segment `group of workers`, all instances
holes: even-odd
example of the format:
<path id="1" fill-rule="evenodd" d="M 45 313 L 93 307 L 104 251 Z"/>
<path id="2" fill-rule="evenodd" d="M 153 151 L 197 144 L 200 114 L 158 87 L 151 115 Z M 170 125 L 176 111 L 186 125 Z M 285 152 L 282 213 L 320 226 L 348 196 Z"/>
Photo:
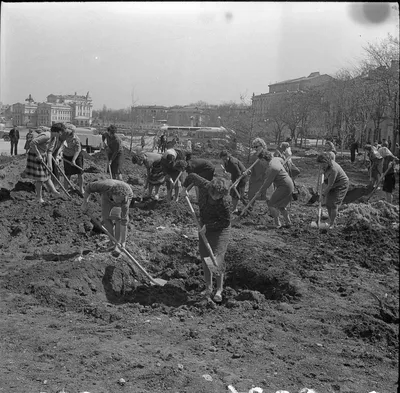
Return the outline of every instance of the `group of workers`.
<path id="1" fill-rule="evenodd" d="M 216 302 L 222 302 L 224 274 L 224 258 L 230 238 L 231 224 L 231 214 L 242 214 L 246 209 L 251 211 L 256 200 L 266 200 L 275 228 L 290 227 L 292 223 L 288 209 L 295 187 L 295 180 L 301 171 L 292 163 L 290 141 L 283 142 L 275 152 L 269 151 L 264 140 L 256 137 L 252 143 L 253 152 L 249 168 L 226 150 L 222 150 L 219 155 L 224 174 L 230 175 L 230 182 L 223 176 L 216 176 L 216 168 L 212 162 L 205 159 L 193 157 L 191 152 L 175 148 L 168 149 L 163 152 L 147 152 L 139 148 L 132 156 L 132 163 L 146 167 L 146 178 L 143 197 L 158 199 L 160 187 L 165 184 L 167 189 L 167 202 L 178 201 L 180 196 L 187 196 L 187 190 L 195 187 L 200 216 L 199 251 L 203 264 L 204 278 L 206 285 L 205 294 Z M 83 158 L 81 146 L 72 124 L 55 123 L 49 131 L 43 131 L 32 137 L 27 157 L 27 164 L 24 176 L 33 179 L 36 185 L 36 195 L 38 202 L 44 203 L 42 191 L 43 184 L 53 197 L 57 198 L 61 195 L 52 182 L 54 166 L 59 169 L 62 160 L 66 185 L 72 174 L 78 175 L 79 189 L 83 196 L 83 210 L 87 211 L 90 195 L 96 192 L 101 194 L 102 218 L 107 231 L 115 240 L 110 237 L 110 250 L 114 256 L 119 256 L 126 244 L 129 209 L 133 195 L 131 186 L 122 180 L 123 147 L 115 126 L 109 126 L 103 138 L 107 145 L 107 171 L 111 173 L 111 178 L 92 182 L 83 187 Z M 318 155 L 316 162 L 324 173 L 325 183 L 321 196 L 328 211 L 329 221 L 329 228 L 334 228 L 338 209 L 347 193 L 349 182 L 347 175 L 335 159 L 336 153 L 333 143 L 328 141 L 325 145 L 324 152 Z M 213 273 L 204 260 L 208 256 L 208 250 L 200 235 L 204 235 L 218 259 L 221 268 L 216 277 L 216 291 L 213 296 Z M 383 172 L 396 157 L 387 149 L 379 152 L 383 159 Z M 391 192 L 394 186 L 394 175 L 384 181 L 383 190 Z M 272 186 L 272 195 L 267 199 L 267 190 Z M 238 208 L 239 201 L 243 203 L 244 208 L 241 213 Z M 370 161 L 375 162 L 371 154 Z M 247 197 L 245 192 L 248 183 Z M 284 222 L 282 226 L 281 215 Z"/>

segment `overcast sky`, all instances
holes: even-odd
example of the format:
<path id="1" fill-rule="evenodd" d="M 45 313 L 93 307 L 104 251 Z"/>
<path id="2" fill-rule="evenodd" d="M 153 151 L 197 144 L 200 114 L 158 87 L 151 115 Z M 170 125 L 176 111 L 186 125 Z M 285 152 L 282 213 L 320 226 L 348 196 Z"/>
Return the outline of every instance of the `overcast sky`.
<path id="1" fill-rule="evenodd" d="M 220 104 L 232 101 L 239 103 L 241 94 L 250 99 L 251 94 L 268 93 L 268 84 L 309 75 L 312 71 L 333 75 L 341 68 L 354 66 L 363 56 L 363 47 L 369 42 L 375 43 L 386 37 L 388 33 L 398 36 L 399 15 L 390 7 L 397 3 L 263 2 L 129 2 L 11 3 L 1 2 L 1 70 L 0 101 L 6 104 L 23 102 L 31 93 L 36 102 L 44 102 L 48 94 L 85 94 L 89 91 L 93 99 L 94 109 L 101 109 L 105 104 L 108 108 L 121 109 L 134 105 L 186 105 L 201 100 L 211 104 Z"/>

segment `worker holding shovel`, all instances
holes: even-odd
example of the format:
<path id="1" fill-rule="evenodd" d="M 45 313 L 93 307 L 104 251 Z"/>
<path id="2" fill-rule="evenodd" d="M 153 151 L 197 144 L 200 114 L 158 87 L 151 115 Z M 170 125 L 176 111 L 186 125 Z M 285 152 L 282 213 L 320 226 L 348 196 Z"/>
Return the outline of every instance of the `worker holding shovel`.
<path id="1" fill-rule="evenodd" d="M 274 219 L 274 224 L 278 230 L 282 226 L 279 218 L 280 212 L 285 220 L 285 227 L 291 227 L 291 221 L 287 207 L 291 201 L 294 188 L 293 182 L 283 165 L 283 159 L 279 157 L 273 157 L 270 151 L 264 150 L 258 154 L 259 159 L 264 160 L 268 163 L 268 167 L 266 171 L 266 176 L 263 187 L 267 188 L 274 184 L 275 189 L 268 202 L 267 203 L 271 214 Z"/>
<path id="2" fill-rule="evenodd" d="M 327 185 L 322 192 L 322 200 L 324 201 L 328 211 L 329 221 L 329 228 L 334 228 L 338 208 L 342 203 L 345 197 L 349 187 L 349 180 L 346 174 L 339 164 L 331 159 L 327 153 L 324 153 L 317 156 L 317 163 L 321 164 L 321 167 L 323 171 L 324 177 L 327 181 Z"/>
<path id="3" fill-rule="evenodd" d="M 82 205 L 82 209 L 85 213 L 88 208 L 88 202 L 91 194 L 96 192 L 101 194 L 102 219 L 106 230 L 119 242 L 116 245 L 110 238 L 109 249 L 116 258 L 120 255 L 121 251 L 118 245 L 119 244 L 125 249 L 126 243 L 127 231 L 127 227 L 129 220 L 129 207 L 133 196 L 133 192 L 130 186 L 126 183 L 122 181 L 113 179 L 106 179 L 92 182 L 87 185 L 84 191 L 84 200 Z"/>
<path id="4" fill-rule="evenodd" d="M 73 124 L 54 123 L 51 128 L 53 130 L 58 129 L 58 141 L 56 149 L 58 149 L 57 156 L 63 158 L 64 171 L 66 178 L 65 177 L 64 187 L 68 190 L 69 181 L 72 175 L 77 175 L 80 194 L 83 194 L 84 190 L 83 186 L 84 184 L 83 165 L 84 165 L 81 145 L 79 137 L 75 134 L 76 128 Z M 57 157 L 55 161 L 58 161 Z"/>
<path id="5" fill-rule="evenodd" d="M 219 273 L 216 277 L 216 292 L 212 300 L 218 303 L 222 302 L 222 297 L 224 277 L 225 263 L 224 259 L 230 237 L 231 230 L 230 217 L 230 203 L 227 197 L 229 190 L 226 179 L 215 177 L 210 182 L 194 173 L 188 175 L 183 184 L 185 197 L 187 195 L 185 191 L 193 186 L 199 187 L 199 198 L 198 202 L 200 214 L 199 231 L 199 251 L 202 259 L 202 263 L 206 285 L 206 289 L 201 294 L 210 297 L 213 291 L 213 275 L 212 271 L 208 266 L 204 259 L 211 257 L 208 249 L 202 237 L 203 234 L 210 246 L 217 265 Z"/>
<path id="6" fill-rule="evenodd" d="M 122 180 L 122 175 L 121 171 L 123 162 L 123 145 L 122 141 L 118 135 L 116 134 L 117 130 L 116 126 L 110 125 L 107 129 L 108 132 L 105 135 L 107 146 L 107 159 L 106 172 L 108 172 L 111 167 L 111 171 L 110 175 L 113 179 Z"/>
<path id="7" fill-rule="evenodd" d="M 165 183 L 165 176 L 162 170 L 161 163 L 161 159 L 162 155 L 157 153 L 149 152 L 150 153 L 145 153 L 138 151 L 132 154 L 132 163 L 140 166 L 144 165 L 146 167 L 147 175 L 144 187 L 144 193 L 147 189 L 147 197 L 152 197 L 153 187 L 155 191 L 154 198 L 155 200 L 159 200 L 159 189 L 161 185 Z"/>
<path id="8" fill-rule="evenodd" d="M 187 164 L 186 171 L 188 174 L 193 173 L 197 174 L 201 177 L 209 181 L 213 179 L 215 171 L 215 167 L 211 161 L 205 159 L 197 158 L 192 159 L 191 153 L 187 153 L 186 158 Z M 199 196 L 199 191 L 197 187 L 195 187 L 196 197 L 198 202 Z"/>
<path id="9" fill-rule="evenodd" d="M 223 162 L 223 167 L 225 171 L 231 174 L 231 178 L 232 184 L 243 175 L 244 175 L 237 185 L 235 189 L 233 186 L 230 192 L 232 198 L 232 202 L 233 214 L 238 214 L 239 212 L 237 206 L 240 199 L 245 206 L 247 205 L 247 201 L 244 194 L 247 181 L 248 181 L 248 176 L 246 172 L 246 168 L 242 162 L 236 158 L 230 155 L 227 150 L 222 150 L 219 155 Z"/>
<path id="10" fill-rule="evenodd" d="M 252 201 L 257 192 L 259 191 L 263 184 L 265 179 L 266 170 L 268 167 L 268 163 L 264 160 L 259 160 L 258 155 L 263 149 L 267 149 L 267 146 L 264 140 L 260 138 L 255 138 L 252 143 L 252 147 L 255 151 L 251 158 L 251 164 L 254 165 L 251 170 L 249 181 L 248 196 L 249 201 Z M 259 200 L 266 200 L 267 189 L 264 186 L 260 193 Z M 255 203 L 255 199 L 249 206 L 248 210 L 251 210 Z"/>
<path id="11" fill-rule="evenodd" d="M 174 201 L 178 202 L 181 183 L 180 178 L 186 166 L 185 154 L 183 150 L 171 148 L 166 150 L 161 159 L 161 166 L 163 171 L 166 176 L 167 197 L 167 201 L 171 203 L 172 197 L 172 193 L 174 190 Z"/>
<path id="12" fill-rule="evenodd" d="M 32 179 L 35 183 L 36 198 L 39 203 L 44 203 L 42 192 L 43 187 L 44 185 L 54 198 L 59 198 L 63 196 L 56 190 L 51 178 L 52 174 L 52 153 L 54 149 L 58 135 L 58 130 L 46 131 L 43 130 L 31 140 L 30 146 L 28 151 L 26 168 L 21 176 L 25 178 L 26 177 Z"/>

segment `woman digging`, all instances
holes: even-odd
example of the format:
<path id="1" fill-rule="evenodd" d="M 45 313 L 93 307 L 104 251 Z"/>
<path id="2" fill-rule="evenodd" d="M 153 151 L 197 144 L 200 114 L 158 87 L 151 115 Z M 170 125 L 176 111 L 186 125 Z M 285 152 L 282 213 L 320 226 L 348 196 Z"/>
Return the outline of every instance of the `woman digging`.
<path id="1" fill-rule="evenodd" d="M 323 201 L 324 201 L 328 211 L 329 221 L 329 227 L 330 229 L 334 228 L 338 208 L 341 204 L 346 195 L 349 185 L 349 180 L 346 174 L 339 164 L 334 161 L 326 154 L 320 154 L 317 158 L 317 163 L 321 164 L 321 165 L 327 185 L 323 191 L 321 196 Z"/>
<path id="2" fill-rule="evenodd" d="M 216 303 L 220 303 L 222 298 L 225 264 L 224 259 L 230 237 L 231 230 L 230 215 L 230 204 L 227 197 L 229 190 L 227 183 L 224 179 L 215 177 L 212 181 L 208 181 L 196 174 L 192 173 L 188 175 L 183 184 L 183 188 L 189 188 L 195 186 L 199 188 L 199 197 L 198 202 L 200 214 L 199 249 L 200 255 L 202 259 L 202 263 L 206 288 L 201 294 L 210 297 L 213 291 L 213 275 L 203 259 L 210 256 L 200 234 L 203 233 L 208 241 L 217 261 L 221 274 L 216 276 L 216 292 L 213 299 Z M 185 196 L 187 191 L 184 189 Z"/>
<path id="3" fill-rule="evenodd" d="M 35 183 L 36 198 L 39 203 L 44 203 L 42 191 L 44 185 L 53 197 L 63 197 L 56 189 L 51 179 L 52 165 L 52 153 L 54 149 L 59 132 L 55 130 L 50 131 L 43 131 L 31 140 L 27 158 L 27 164 L 25 170 L 21 176 L 31 178 Z"/>
<path id="4" fill-rule="evenodd" d="M 292 199 L 292 194 L 294 190 L 294 185 L 292 180 L 288 173 L 283 166 L 283 159 L 279 157 L 273 157 L 270 151 L 263 150 L 258 155 L 259 159 L 264 160 L 268 163 L 263 187 L 266 189 L 274 183 L 275 189 L 268 202 L 267 203 L 271 214 L 274 220 L 274 224 L 277 229 L 282 227 L 279 217 L 280 213 L 281 213 L 285 221 L 285 227 L 291 227 L 291 222 L 287 208 Z"/>
<path id="5" fill-rule="evenodd" d="M 162 155 L 157 153 L 146 153 L 138 152 L 133 154 L 132 159 L 132 163 L 140 166 L 142 165 L 146 166 L 147 176 L 144 187 L 144 191 L 148 190 L 146 197 L 152 197 L 153 188 L 155 192 L 154 197 L 155 201 L 159 199 L 159 189 L 161 185 L 165 183 L 165 176 L 162 169 L 161 162 Z"/>

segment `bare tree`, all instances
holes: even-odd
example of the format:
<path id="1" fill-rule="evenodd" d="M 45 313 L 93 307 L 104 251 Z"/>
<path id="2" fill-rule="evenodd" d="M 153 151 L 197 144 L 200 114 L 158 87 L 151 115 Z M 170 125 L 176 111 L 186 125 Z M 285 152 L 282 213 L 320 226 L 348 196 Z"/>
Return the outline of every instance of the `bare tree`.
<path id="1" fill-rule="evenodd" d="M 392 145 L 394 149 L 399 133 L 399 124 L 398 120 L 399 112 L 399 39 L 389 34 L 386 38 L 380 42 L 375 44 L 369 43 L 364 49 L 367 58 L 362 62 L 361 67 L 369 74 L 369 78 L 373 81 L 377 88 L 381 93 L 383 98 L 387 116 L 391 119 L 392 127 Z M 376 122 L 380 118 L 381 112 L 375 112 Z"/>

